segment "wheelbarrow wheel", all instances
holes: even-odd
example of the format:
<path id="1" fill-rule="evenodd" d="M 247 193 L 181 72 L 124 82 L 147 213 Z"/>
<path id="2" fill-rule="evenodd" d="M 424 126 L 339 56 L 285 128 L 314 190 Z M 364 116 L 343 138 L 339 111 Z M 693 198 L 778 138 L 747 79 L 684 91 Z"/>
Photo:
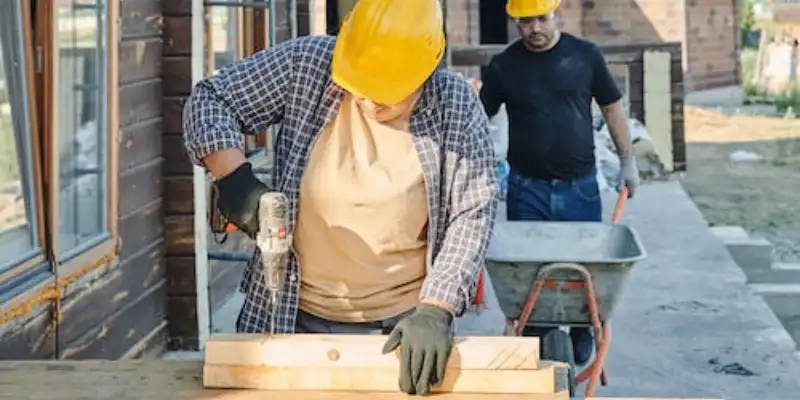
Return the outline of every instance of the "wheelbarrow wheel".
<path id="1" fill-rule="evenodd" d="M 565 332 L 559 329 L 552 329 L 541 338 L 541 359 L 548 360 L 564 363 L 568 365 L 567 372 L 567 381 L 570 397 L 575 396 L 575 368 L 574 355 L 572 343 L 570 336 Z"/>

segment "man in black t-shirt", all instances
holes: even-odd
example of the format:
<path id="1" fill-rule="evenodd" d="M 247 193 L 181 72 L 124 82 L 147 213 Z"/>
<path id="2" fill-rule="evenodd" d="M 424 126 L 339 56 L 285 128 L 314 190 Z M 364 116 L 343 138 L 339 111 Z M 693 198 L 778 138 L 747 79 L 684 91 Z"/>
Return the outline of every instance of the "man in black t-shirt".
<path id="1" fill-rule="evenodd" d="M 632 153 L 627 118 L 619 102 L 622 96 L 608 69 L 602 52 L 594 43 L 559 31 L 557 25 L 559 0 L 509 0 L 506 11 L 515 22 L 521 37 L 492 59 L 483 72 L 480 97 L 487 114 L 492 118 L 504 102 L 509 119 L 509 139 L 508 160 L 511 170 L 506 198 L 508 220 L 585 221 L 602 221 L 602 206 L 596 173 L 591 105 L 593 99 L 597 102 L 607 123 L 621 161 L 620 182 L 627 186 L 632 197 L 638 185 L 638 173 Z M 590 358 L 594 347 L 590 330 L 586 328 L 572 328 L 571 333 L 576 364 L 585 364 Z M 547 331 L 539 330 L 530 333 L 542 336 Z"/>

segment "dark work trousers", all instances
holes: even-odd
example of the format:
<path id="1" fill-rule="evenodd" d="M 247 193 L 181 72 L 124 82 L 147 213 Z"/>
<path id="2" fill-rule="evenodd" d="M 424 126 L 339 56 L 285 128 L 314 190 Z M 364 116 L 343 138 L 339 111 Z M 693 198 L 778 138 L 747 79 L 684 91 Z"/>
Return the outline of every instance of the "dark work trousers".
<path id="1" fill-rule="evenodd" d="M 513 166 L 509 177 L 508 190 L 506 197 L 507 217 L 508 221 L 564 221 L 587 222 L 602 221 L 602 204 L 595 170 L 584 177 L 573 180 L 546 180 L 526 177 L 514 172 Z M 575 360 L 578 365 L 583 365 L 590 359 L 594 346 L 591 332 L 589 328 L 570 328 L 570 335 L 572 339 L 575 355 Z M 555 328 L 528 328 L 526 334 L 541 336 Z"/>
<path id="2" fill-rule="evenodd" d="M 389 334 L 401 319 L 411 314 L 413 309 L 398 316 L 375 322 L 354 323 L 336 322 L 325 319 L 300 310 L 298 312 L 295 328 L 295 333 L 340 334 Z"/>

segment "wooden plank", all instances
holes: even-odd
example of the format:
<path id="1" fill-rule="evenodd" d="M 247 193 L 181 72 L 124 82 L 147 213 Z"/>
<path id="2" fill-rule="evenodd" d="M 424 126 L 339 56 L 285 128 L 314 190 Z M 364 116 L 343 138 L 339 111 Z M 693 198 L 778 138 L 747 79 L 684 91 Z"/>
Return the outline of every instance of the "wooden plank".
<path id="1" fill-rule="evenodd" d="M 168 313 L 170 317 L 168 321 L 170 336 L 189 337 L 196 337 L 198 328 L 197 323 L 197 316 L 196 297 L 192 294 L 185 296 L 170 296 L 167 300 Z"/>
<path id="2" fill-rule="evenodd" d="M 125 0 L 120 2 L 121 35 L 123 40 L 128 38 L 157 37 L 161 35 L 162 29 L 162 25 L 161 8 L 162 0 Z M 168 0 L 165 2 L 173 2 L 176 0 Z"/>
<path id="3" fill-rule="evenodd" d="M 164 22 L 164 38 L 170 38 L 164 41 L 163 54 L 171 56 L 187 56 L 191 54 L 191 16 L 172 17 L 168 16 L 163 18 Z"/>
<path id="4" fill-rule="evenodd" d="M 164 178 L 164 213 L 174 215 L 192 215 L 194 210 L 194 196 L 193 177 L 190 175 L 184 175 L 180 176 L 169 176 Z"/>
<path id="5" fill-rule="evenodd" d="M 137 39 L 124 41 L 120 44 L 119 53 L 119 79 L 120 83 L 124 84 L 156 77 L 160 77 L 162 66 L 162 43 L 160 38 L 153 38 L 151 39 Z M 123 2 L 124 5 L 129 2 Z"/>
<path id="6" fill-rule="evenodd" d="M 10 399 L 33 398 L 43 400 L 132 400 L 149 399 L 170 400 L 177 399 L 256 400 L 285 398 L 295 400 L 396 400 L 409 399 L 405 394 L 398 393 L 397 389 L 383 393 L 291 391 L 271 392 L 247 390 L 211 390 L 202 388 L 202 363 L 188 361 L 140 360 L 109 361 L 103 360 L 86 360 L 82 361 L 21 361 L 0 363 L 0 385 L 3 389 L 3 396 Z M 543 395 L 539 394 L 468 394 L 446 393 L 435 396 L 435 400 L 569 400 L 569 395 L 565 393 Z"/>
<path id="7" fill-rule="evenodd" d="M 191 57 L 187 56 L 164 56 L 162 72 L 163 80 L 163 91 L 165 96 L 188 96 L 192 90 L 191 66 Z"/>
<path id="8" fill-rule="evenodd" d="M 187 97 L 164 97 L 163 102 L 164 130 L 164 134 L 182 135 L 183 131 L 182 125 L 183 119 L 183 108 Z"/>
<path id="9" fill-rule="evenodd" d="M 120 239 L 121 239 L 119 259 L 123 262 L 143 248 L 163 236 L 164 230 L 162 223 L 162 199 L 157 199 L 132 213 L 123 216 L 120 220 Z"/>
<path id="10" fill-rule="evenodd" d="M 397 368 L 399 359 L 399 350 L 389 354 L 382 354 L 381 350 L 388 336 L 382 335 L 341 335 L 301 334 L 273 336 L 257 334 L 239 334 L 221 333 L 212 335 L 206 343 L 205 361 L 206 365 L 254 366 L 275 367 L 376 368 L 386 367 Z M 539 339 L 534 337 L 456 337 L 452 354 L 447 365 L 448 370 L 535 370 L 539 368 Z"/>
<path id="11" fill-rule="evenodd" d="M 174 0 L 164 1 L 162 0 L 162 12 L 165 17 L 184 16 L 191 16 L 191 0 Z"/>
<path id="12" fill-rule="evenodd" d="M 164 219 L 167 243 L 167 255 L 185 256 L 194 255 L 194 227 L 192 215 L 182 215 L 178 216 L 166 216 Z"/>
<path id="13" fill-rule="evenodd" d="M 118 202 L 120 213 L 126 215 L 161 197 L 162 193 L 162 158 L 156 158 L 144 163 L 140 164 L 121 173 L 119 179 L 119 186 L 121 195 Z"/>
<path id="14" fill-rule="evenodd" d="M 49 306 L 45 306 L 34 310 L 28 320 L 21 324 L 11 322 L 0 330 L 0 360 L 13 359 L 46 359 L 55 357 L 56 341 L 56 329 Z"/>
<path id="15" fill-rule="evenodd" d="M 164 156 L 165 160 L 164 170 L 164 174 L 167 175 L 192 174 L 192 166 L 183 143 L 183 137 L 179 134 L 165 134 L 162 137 L 163 148 L 170 150 L 165 152 Z"/>
<path id="16" fill-rule="evenodd" d="M 196 291 L 195 282 L 195 256 L 174 256 L 168 258 L 166 263 L 167 265 L 166 277 L 168 284 L 168 292 L 170 296 L 194 296 Z"/>
<path id="17" fill-rule="evenodd" d="M 166 351 L 166 347 L 168 334 L 168 325 L 166 320 L 164 320 L 137 343 L 129 349 L 127 353 L 120 357 L 120 359 L 158 359 L 162 357 Z"/>
<path id="18" fill-rule="evenodd" d="M 399 365 L 388 367 L 354 367 L 337 368 L 312 366 L 286 367 L 216 365 L 205 363 L 203 385 L 208 388 L 236 389 L 338 391 L 389 392 L 398 390 Z M 558 376 L 566 376 L 566 367 L 545 361 L 538 370 L 498 370 L 448 369 L 441 386 L 432 388 L 433 393 L 486 393 L 523 394 L 527 393 L 554 394 L 566 389 L 563 383 L 567 380 Z"/>
<path id="19" fill-rule="evenodd" d="M 83 335 L 103 324 L 104 319 L 127 306 L 148 289 L 162 282 L 165 269 L 163 260 L 164 248 L 164 240 L 158 240 L 134 254 L 123 263 L 115 267 L 103 276 L 90 283 L 76 293 L 64 299 L 62 306 L 62 319 L 59 325 L 59 343 L 63 344 L 76 341 Z"/>
<path id="20" fill-rule="evenodd" d="M 509 45 L 503 44 L 450 44 L 450 61 L 452 67 L 475 66 L 486 65 L 490 61 L 492 57 L 502 52 Z M 635 60 L 640 57 L 640 50 L 641 46 L 601 46 L 602 50 L 607 62 L 612 63 L 624 63 Z"/>
<path id="21" fill-rule="evenodd" d="M 135 124 L 122 129 L 119 144 L 119 169 L 121 173 L 136 166 L 162 156 L 162 130 L 161 117 Z M 161 168 L 166 168 L 163 164 Z"/>
<path id="22" fill-rule="evenodd" d="M 149 120 L 161 116 L 162 112 L 161 108 L 162 104 L 161 81 L 158 77 L 151 80 L 141 81 L 121 87 L 119 91 L 119 104 L 120 126 L 124 127 L 132 124 Z"/>
<path id="23" fill-rule="evenodd" d="M 135 299 L 128 303 L 121 309 L 107 318 L 103 324 L 88 332 L 80 338 L 64 346 L 61 352 L 63 359 L 106 358 L 114 359 L 122 356 L 153 329 L 164 321 L 167 315 L 165 306 L 166 290 L 166 282 L 162 279 L 160 282 L 147 290 Z"/>

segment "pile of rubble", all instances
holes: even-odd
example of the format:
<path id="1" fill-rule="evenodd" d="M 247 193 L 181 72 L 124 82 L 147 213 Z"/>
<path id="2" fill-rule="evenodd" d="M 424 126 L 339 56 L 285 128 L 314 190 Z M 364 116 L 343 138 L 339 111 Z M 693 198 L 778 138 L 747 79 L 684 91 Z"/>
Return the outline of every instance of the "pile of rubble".
<path id="1" fill-rule="evenodd" d="M 603 119 L 597 119 L 594 124 L 595 154 L 598 179 L 601 191 L 610 190 L 619 186 L 618 177 L 620 164 L 616 149 L 607 127 Z M 641 179 L 645 181 L 652 180 L 665 176 L 664 166 L 660 159 L 644 125 L 638 120 L 631 118 L 629 124 L 633 149 L 636 157 Z M 504 104 L 497 115 L 491 119 L 490 133 L 495 150 L 496 159 L 500 162 L 506 159 L 508 148 L 508 118 Z"/>

